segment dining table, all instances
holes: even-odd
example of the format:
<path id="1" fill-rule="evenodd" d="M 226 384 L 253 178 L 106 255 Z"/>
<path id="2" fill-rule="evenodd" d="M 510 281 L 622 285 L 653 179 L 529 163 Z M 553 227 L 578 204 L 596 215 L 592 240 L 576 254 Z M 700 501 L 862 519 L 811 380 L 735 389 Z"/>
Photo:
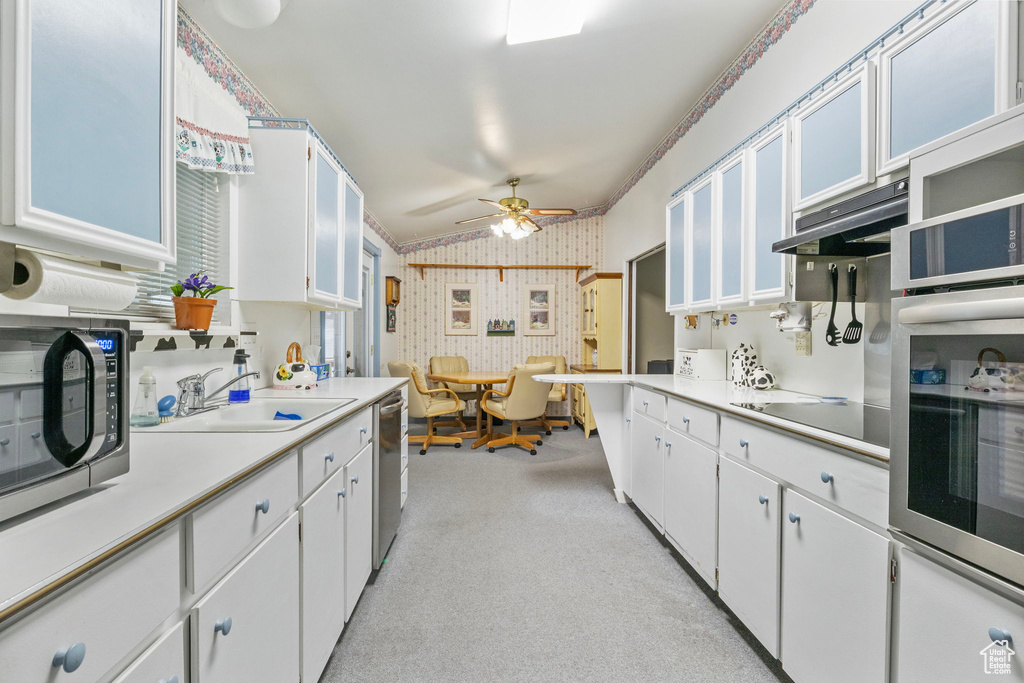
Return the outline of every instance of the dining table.
<path id="1" fill-rule="evenodd" d="M 428 374 L 427 378 L 434 382 L 466 384 L 474 385 L 476 389 L 476 429 L 448 435 L 463 438 L 471 438 L 475 440 L 471 447 L 475 449 L 487 443 L 492 437 L 486 434 L 483 421 L 483 393 L 497 384 L 505 384 L 508 380 L 508 371 L 470 371 L 468 372 L 441 372 Z M 494 433 L 493 438 L 497 438 L 504 435 Z"/>

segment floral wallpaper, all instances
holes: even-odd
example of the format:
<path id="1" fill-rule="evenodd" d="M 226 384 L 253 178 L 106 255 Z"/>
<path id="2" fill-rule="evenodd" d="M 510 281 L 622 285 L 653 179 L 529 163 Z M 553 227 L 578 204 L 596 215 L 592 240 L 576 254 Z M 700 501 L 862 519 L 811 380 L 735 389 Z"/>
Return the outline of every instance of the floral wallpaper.
<path id="1" fill-rule="evenodd" d="M 456 240 L 425 253 L 407 252 L 400 255 L 399 277 L 402 281 L 402 298 L 397 310 L 398 358 L 419 363 L 426 370 L 432 355 L 461 355 L 467 358 L 471 369 L 504 371 L 534 355 L 564 355 L 570 365 L 581 361 L 579 288 L 574 270 L 505 270 L 503 283 L 497 270 L 479 270 L 429 268 L 421 281 L 419 269 L 407 265 L 414 262 L 502 265 L 522 265 L 542 263 L 592 265 L 596 267 L 581 273 L 581 279 L 596 271 L 602 261 L 603 217 L 592 216 L 545 227 L 543 231 L 520 240 L 493 237 L 488 229 L 488 239 Z M 444 332 L 444 299 L 445 283 L 478 282 L 478 336 L 446 336 Z M 555 287 L 555 336 L 523 336 L 523 284 L 553 283 Z M 486 336 L 486 320 L 493 319 L 516 319 L 517 335 L 509 337 Z M 550 415 L 570 415 L 570 409 L 568 402 L 549 406 Z"/>

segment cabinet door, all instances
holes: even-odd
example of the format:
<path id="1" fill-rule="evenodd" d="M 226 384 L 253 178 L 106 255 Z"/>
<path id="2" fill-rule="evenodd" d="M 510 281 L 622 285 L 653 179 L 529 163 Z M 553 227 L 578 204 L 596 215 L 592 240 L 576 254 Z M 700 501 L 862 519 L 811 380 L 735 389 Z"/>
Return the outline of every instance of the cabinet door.
<path id="1" fill-rule="evenodd" d="M 710 307 L 713 303 L 712 294 L 713 267 L 712 246 L 715 221 L 714 214 L 714 176 L 689 193 L 690 215 L 690 225 L 687 235 L 689 242 L 689 266 L 690 280 L 688 308 Z"/>
<path id="2" fill-rule="evenodd" d="M 717 560 L 717 499 L 718 495 L 717 476 L 717 453 L 671 430 L 666 430 L 664 441 L 664 518 L 665 532 L 677 544 L 683 555 L 712 588 L 716 588 L 715 571 Z"/>
<path id="3" fill-rule="evenodd" d="M 686 300 L 686 247 L 685 230 L 687 205 L 685 193 L 669 204 L 666 210 L 666 242 L 667 246 L 666 275 L 666 292 L 667 310 L 676 311 L 685 308 Z"/>
<path id="4" fill-rule="evenodd" d="M 179 683 L 186 683 L 185 652 L 185 634 L 184 623 L 179 622 L 127 668 L 113 683 L 170 683 L 175 680 Z"/>
<path id="5" fill-rule="evenodd" d="M 373 448 L 371 444 L 345 466 L 345 481 L 347 488 L 347 494 L 345 498 L 345 620 L 350 617 L 372 570 L 373 479 Z"/>
<path id="6" fill-rule="evenodd" d="M 0 191 L 7 198 L 0 223 L 17 225 L 0 231 L 2 239 L 69 253 L 102 256 L 109 260 L 149 267 L 174 260 L 173 60 L 176 3 L 165 1 L 113 0 L 96 5 L 55 0 L 36 0 L 16 4 L 13 23 L 4 28 L 4 42 L 17 38 L 14 65 L 14 100 L 14 150 L 7 163 L 13 163 L 13 173 L 6 174 L 13 186 Z"/>
<path id="7" fill-rule="evenodd" d="M 774 657 L 778 657 L 779 648 L 780 552 L 780 533 L 781 488 L 778 483 L 724 457 L 720 461 L 719 491 L 718 590 L 722 599 Z"/>
<path id="8" fill-rule="evenodd" d="M 1016 10 L 1015 3 L 977 1 L 972 3 L 953 3 L 931 7 L 927 18 L 912 25 L 899 40 L 891 42 L 880 54 L 878 174 L 888 173 L 908 164 L 910 151 L 1006 109 L 1014 78 L 1007 66 L 1014 62 L 1009 55 L 1010 40 L 1016 43 L 1010 14 Z"/>
<path id="9" fill-rule="evenodd" d="M 314 681 L 318 680 L 344 627 L 345 615 L 344 563 L 345 559 L 345 499 L 347 495 L 345 473 L 340 469 L 300 506 L 301 540 L 301 633 L 302 643 L 301 680 Z"/>
<path id="10" fill-rule="evenodd" d="M 783 508 L 782 561 L 781 660 L 784 669 L 798 683 L 825 681 L 832 683 L 880 683 L 886 680 L 887 662 L 889 585 L 887 566 L 889 555 L 889 540 L 787 488 Z"/>
<path id="11" fill-rule="evenodd" d="M 751 268 L 750 297 L 751 301 L 761 301 L 769 299 L 784 299 L 788 292 L 788 274 L 787 270 L 791 257 L 772 252 L 772 244 L 788 236 L 791 216 L 790 207 L 790 190 L 788 182 L 788 126 L 783 124 L 752 147 L 749 154 L 750 174 L 750 186 L 746 194 L 750 218 L 749 222 L 750 234 L 748 239 Z"/>
<path id="12" fill-rule="evenodd" d="M 663 515 L 664 495 L 664 465 L 663 434 L 664 430 L 661 426 L 647 418 L 634 413 L 631 425 L 632 444 L 631 449 L 631 485 L 633 502 L 661 529 L 664 525 Z"/>
<path id="13" fill-rule="evenodd" d="M 344 176 L 344 239 L 343 295 L 344 302 L 351 307 L 359 308 L 362 304 L 362 291 L 361 282 L 363 243 L 363 194 L 351 178 Z"/>
<path id="14" fill-rule="evenodd" d="M 299 677 L 299 616 L 298 513 L 293 513 L 284 523 L 243 560 L 191 610 L 191 683 L 250 683 L 254 681 L 296 682 Z"/>
<path id="15" fill-rule="evenodd" d="M 720 186 L 718 203 L 720 219 L 718 228 L 715 232 L 716 239 L 717 283 L 716 301 L 718 305 L 742 301 L 744 297 L 744 282 L 745 266 L 744 241 L 746 209 L 744 201 L 745 193 L 744 160 L 742 155 L 717 173 Z"/>
<path id="16" fill-rule="evenodd" d="M 312 230 L 309 241 L 309 281 L 308 296 L 312 299 L 328 303 L 340 301 L 341 295 L 341 278 L 343 243 L 343 185 L 341 169 L 330 153 L 317 141 L 310 144 L 315 150 L 310 164 L 310 205 L 312 212 L 310 223 Z"/>
<path id="17" fill-rule="evenodd" d="M 794 115 L 794 209 L 800 210 L 874 181 L 874 64 L 868 62 L 814 98 Z"/>
<path id="18" fill-rule="evenodd" d="M 1022 655 L 1010 656 L 1000 651 L 1002 646 L 993 639 L 1009 633 L 1011 649 L 1021 650 L 1019 645 L 1024 639 L 1024 606 L 1013 602 L 904 548 L 900 553 L 898 575 L 898 636 L 895 640 L 895 679 L 900 683 L 932 683 L 936 681 L 978 681 L 990 679 L 985 675 L 999 673 L 998 680 L 1024 682 L 1024 666 L 1020 659 Z"/>

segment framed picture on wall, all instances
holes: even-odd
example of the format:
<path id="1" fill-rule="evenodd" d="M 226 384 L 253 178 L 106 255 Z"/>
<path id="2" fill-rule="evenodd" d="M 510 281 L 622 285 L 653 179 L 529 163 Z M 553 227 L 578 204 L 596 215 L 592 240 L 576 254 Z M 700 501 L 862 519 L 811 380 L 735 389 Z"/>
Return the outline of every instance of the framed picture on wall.
<path id="1" fill-rule="evenodd" d="M 396 304 L 391 304 L 387 304 L 386 323 L 386 332 L 392 333 L 396 331 Z"/>
<path id="2" fill-rule="evenodd" d="M 476 336 L 478 332 L 478 304 L 477 283 L 445 283 L 445 334 L 449 336 Z"/>
<path id="3" fill-rule="evenodd" d="M 552 336 L 556 334 L 555 319 L 555 284 L 526 284 L 523 288 L 523 314 L 522 318 L 525 322 L 523 329 L 524 336 Z"/>

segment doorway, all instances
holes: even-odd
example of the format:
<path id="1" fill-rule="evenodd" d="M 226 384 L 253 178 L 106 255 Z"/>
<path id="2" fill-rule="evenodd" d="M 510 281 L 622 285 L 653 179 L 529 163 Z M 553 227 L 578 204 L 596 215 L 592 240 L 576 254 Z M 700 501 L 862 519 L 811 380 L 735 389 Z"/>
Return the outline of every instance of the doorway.
<path id="1" fill-rule="evenodd" d="M 379 249 L 374 253 L 368 249 L 364 248 L 361 265 L 362 308 L 353 312 L 349 347 L 352 351 L 352 364 L 348 375 L 359 377 L 380 377 L 378 358 L 380 322 L 378 306 L 379 261 L 380 257 Z"/>
<path id="2" fill-rule="evenodd" d="M 627 351 L 629 373 L 671 372 L 674 355 L 674 317 L 666 312 L 665 286 L 666 282 L 666 252 L 664 244 L 629 262 L 629 311 Z"/>

